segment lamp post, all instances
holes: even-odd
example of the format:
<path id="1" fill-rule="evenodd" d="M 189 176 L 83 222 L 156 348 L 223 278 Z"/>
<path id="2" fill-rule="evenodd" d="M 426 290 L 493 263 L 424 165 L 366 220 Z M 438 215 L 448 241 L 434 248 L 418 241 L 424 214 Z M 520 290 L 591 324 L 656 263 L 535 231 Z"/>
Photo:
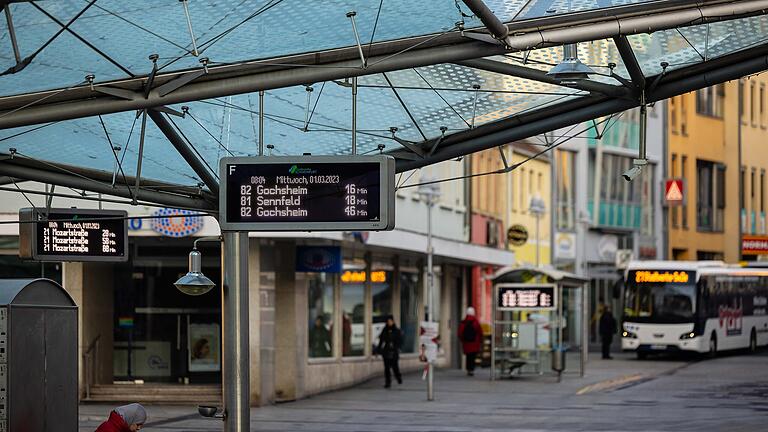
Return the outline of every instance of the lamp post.
<path id="1" fill-rule="evenodd" d="M 546 210 L 546 204 L 540 196 L 536 195 L 531 198 L 529 205 L 529 211 L 536 219 L 536 230 L 535 234 L 536 240 L 536 262 L 535 260 L 536 267 L 540 267 L 540 246 L 539 229 L 540 221 L 541 217 L 545 214 Z"/>
<path id="2" fill-rule="evenodd" d="M 427 206 L 427 316 L 426 318 L 427 322 L 432 323 L 434 316 L 434 282 L 433 259 L 432 234 L 432 209 L 440 196 L 440 186 L 436 183 L 430 183 L 431 178 L 423 177 L 417 193 L 425 202 Z M 427 400 L 430 401 L 434 400 L 434 367 L 433 360 L 428 358 L 427 387 Z"/>

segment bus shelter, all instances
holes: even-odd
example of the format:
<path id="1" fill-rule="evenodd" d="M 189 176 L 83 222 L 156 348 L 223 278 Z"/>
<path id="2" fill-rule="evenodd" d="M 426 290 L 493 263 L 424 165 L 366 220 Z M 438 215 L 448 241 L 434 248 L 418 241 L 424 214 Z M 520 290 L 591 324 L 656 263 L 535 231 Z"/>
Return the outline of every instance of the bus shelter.
<path id="1" fill-rule="evenodd" d="M 578 275 L 549 268 L 529 267 L 501 268 L 492 277 L 494 300 L 492 307 L 491 340 L 491 379 L 527 374 L 543 375 L 551 371 L 560 378 L 562 373 L 578 373 L 583 376 L 587 357 L 588 301 L 586 285 L 588 279 Z M 568 366 L 572 364 L 578 364 L 578 369 Z"/>

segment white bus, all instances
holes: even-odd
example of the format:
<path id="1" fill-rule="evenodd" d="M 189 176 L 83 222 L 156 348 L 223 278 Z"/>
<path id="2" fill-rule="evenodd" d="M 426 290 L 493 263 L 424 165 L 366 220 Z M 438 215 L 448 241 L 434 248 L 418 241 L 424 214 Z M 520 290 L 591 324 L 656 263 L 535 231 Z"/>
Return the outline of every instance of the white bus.
<path id="1" fill-rule="evenodd" d="M 686 262 L 682 261 L 639 261 L 630 263 L 626 272 L 625 299 L 622 328 L 622 349 L 636 351 L 639 359 L 650 353 L 687 351 L 715 355 L 719 351 L 747 348 L 754 351 L 758 346 L 768 344 L 768 268 L 753 268 L 730 265 L 717 261 Z"/>

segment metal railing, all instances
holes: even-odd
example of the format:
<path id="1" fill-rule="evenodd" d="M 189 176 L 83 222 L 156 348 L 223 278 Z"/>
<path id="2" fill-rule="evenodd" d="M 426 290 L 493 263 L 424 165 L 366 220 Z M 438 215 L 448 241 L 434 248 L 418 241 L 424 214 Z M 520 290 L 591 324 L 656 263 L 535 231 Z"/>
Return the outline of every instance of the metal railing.
<path id="1" fill-rule="evenodd" d="M 86 399 L 90 399 L 90 395 L 91 387 L 97 379 L 99 370 L 98 357 L 100 341 L 101 335 L 97 335 L 90 343 L 83 354 L 84 381 L 85 393 Z"/>

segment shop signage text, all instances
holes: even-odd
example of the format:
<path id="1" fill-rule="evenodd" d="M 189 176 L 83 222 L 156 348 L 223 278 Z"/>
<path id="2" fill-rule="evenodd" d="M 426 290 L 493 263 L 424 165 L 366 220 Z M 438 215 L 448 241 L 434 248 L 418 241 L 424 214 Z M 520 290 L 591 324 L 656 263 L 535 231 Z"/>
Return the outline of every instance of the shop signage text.
<path id="1" fill-rule="evenodd" d="M 363 283 L 367 281 L 367 275 L 366 271 L 362 270 L 358 271 L 352 271 L 348 270 L 343 273 L 341 277 L 342 282 L 347 283 Z M 387 278 L 386 271 L 370 271 L 371 279 L 371 283 L 387 283 Z"/>
<path id="2" fill-rule="evenodd" d="M 768 236 L 743 236 L 742 241 L 742 255 L 764 255 L 768 254 Z"/>

